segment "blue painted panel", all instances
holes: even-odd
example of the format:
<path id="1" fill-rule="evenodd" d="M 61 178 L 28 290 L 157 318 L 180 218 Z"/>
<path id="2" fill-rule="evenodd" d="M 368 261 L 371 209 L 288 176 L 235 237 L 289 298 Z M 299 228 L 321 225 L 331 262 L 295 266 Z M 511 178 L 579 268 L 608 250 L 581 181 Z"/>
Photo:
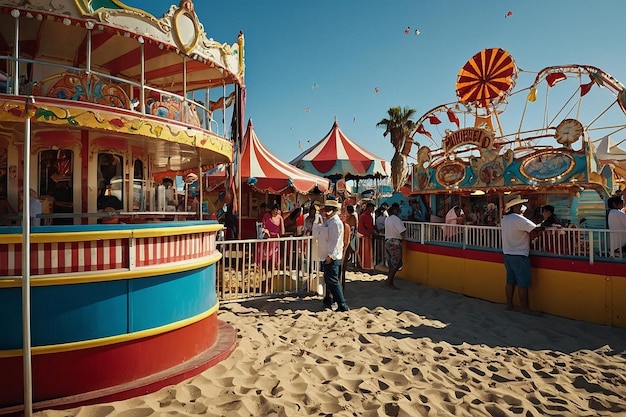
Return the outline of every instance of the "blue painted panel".
<path id="1" fill-rule="evenodd" d="M 138 279 L 131 281 L 130 298 L 130 313 L 129 328 L 131 332 L 139 331 L 165 325 L 174 322 L 192 317 L 205 312 L 214 306 L 217 302 L 215 278 L 215 264 L 207 267 L 149 279 Z"/>
<path id="2" fill-rule="evenodd" d="M 118 281 L 87 283 L 71 285 L 61 285 L 46 287 L 33 287 L 32 292 L 32 322 L 33 346 L 79 341 L 124 334 L 127 328 L 126 322 L 127 312 L 127 281 Z"/>
<path id="3" fill-rule="evenodd" d="M 22 331 L 21 288 L 2 288 L 0 291 L 0 350 L 21 348 L 22 344 Z"/>
<path id="4" fill-rule="evenodd" d="M 162 326 L 199 315 L 216 305 L 217 301 L 215 282 L 215 264 L 204 268 L 167 275 L 92 283 L 31 287 L 31 330 L 33 346 L 52 345 L 115 336 Z M 0 293 L 0 350 L 17 349 L 22 348 L 21 288 L 1 288 Z"/>
<path id="5" fill-rule="evenodd" d="M 127 333 L 127 281 L 112 281 L 105 282 L 37 287 L 31 287 L 31 338 L 33 347 L 93 339 Z M 2 299 L 10 306 L 10 318 L 2 321 L 0 325 L 0 349 L 17 349 L 22 347 L 21 288 L 9 288 L 0 290 Z"/>

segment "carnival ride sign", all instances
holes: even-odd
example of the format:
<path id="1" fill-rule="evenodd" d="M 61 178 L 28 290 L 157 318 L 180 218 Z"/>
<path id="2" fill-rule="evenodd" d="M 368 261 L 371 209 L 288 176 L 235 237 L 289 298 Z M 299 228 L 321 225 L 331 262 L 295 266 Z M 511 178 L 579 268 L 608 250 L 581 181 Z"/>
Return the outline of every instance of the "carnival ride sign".
<path id="1" fill-rule="evenodd" d="M 492 149 L 494 141 L 493 134 L 486 130 L 479 128 L 472 128 L 466 128 L 460 129 L 449 134 L 442 140 L 442 145 L 444 152 L 449 153 L 460 146 L 474 145 L 480 149 Z"/>

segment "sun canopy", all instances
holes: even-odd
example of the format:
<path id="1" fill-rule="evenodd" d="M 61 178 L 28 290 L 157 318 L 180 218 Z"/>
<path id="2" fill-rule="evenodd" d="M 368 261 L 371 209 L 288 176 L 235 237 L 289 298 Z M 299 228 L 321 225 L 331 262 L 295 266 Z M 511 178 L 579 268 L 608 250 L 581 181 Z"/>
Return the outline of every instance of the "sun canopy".
<path id="1" fill-rule="evenodd" d="M 252 122 L 250 119 L 243 141 L 243 146 L 240 159 L 242 183 L 246 183 L 259 191 L 277 194 L 293 191 L 304 194 L 314 191 L 316 187 L 321 192 L 326 192 L 329 188 L 329 180 L 299 169 L 281 160 L 273 154 L 261 143 L 254 130 Z"/>
<path id="2" fill-rule="evenodd" d="M 381 178 L 389 176 L 389 163 L 383 159 L 371 153 L 358 145 L 343 133 L 335 121 L 329 133 L 320 141 L 305 151 L 289 163 L 307 172 L 326 177 L 342 177 L 346 179 Z"/>
<path id="3" fill-rule="evenodd" d="M 611 164 L 619 175 L 626 178 L 626 151 L 618 147 L 609 136 L 605 136 L 599 142 L 596 154 L 601 164 Z"/>

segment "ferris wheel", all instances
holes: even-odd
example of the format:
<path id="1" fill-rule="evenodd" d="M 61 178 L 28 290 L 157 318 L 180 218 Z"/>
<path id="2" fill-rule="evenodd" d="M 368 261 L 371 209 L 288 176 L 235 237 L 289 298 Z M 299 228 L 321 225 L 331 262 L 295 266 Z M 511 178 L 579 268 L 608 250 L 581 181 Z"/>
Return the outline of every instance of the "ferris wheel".
<path id="1" fill-rule="evenodd" d="M 570 147 L 580 139 L 596 142 L 607 136 L 613 136 L 618 143 L 626 141 L 626 91 L 622 83 L 596 66 L 572 64 L 546 67 L 537 72 L 521 71 L 507 51 L 499 48 L 484 49 L 471 57 L 459 71 L 456 82 L 457 101 L 436 106 L 424 113 L 415 123 L 416 128 L 410 135 L 416 143 L 426 143 L 433 148 L 434 154 L 444 138 L 451 132 L 468 127 L 485 129 L 493 135 L 496 146 L 515 148 L 550 146 L 543 144 L 556 141 L 559 146 Z M 529 79 L 525 86 L 519 87 L 522 77 Z"/>

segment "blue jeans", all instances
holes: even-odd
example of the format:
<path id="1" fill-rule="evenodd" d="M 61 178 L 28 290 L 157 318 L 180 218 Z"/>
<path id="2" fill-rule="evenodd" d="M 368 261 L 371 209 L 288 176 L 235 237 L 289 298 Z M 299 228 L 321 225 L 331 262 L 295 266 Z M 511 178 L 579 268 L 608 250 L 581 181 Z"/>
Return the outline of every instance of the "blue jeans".
<path id="1" fill-rule="evenodd" d="M 341 284 L 339 280 L 342 260 L 334 260 L 328 264 L 323 262 L 324 279 L 327 291 L 329 293 L 333 296 L 333 301 L 337 303 L 339 308 L 346 308 L 347 306 L 343 293 Z M 325 296 L 324 304 L 328 306 L 330 305 L 330 301 Z"/>

